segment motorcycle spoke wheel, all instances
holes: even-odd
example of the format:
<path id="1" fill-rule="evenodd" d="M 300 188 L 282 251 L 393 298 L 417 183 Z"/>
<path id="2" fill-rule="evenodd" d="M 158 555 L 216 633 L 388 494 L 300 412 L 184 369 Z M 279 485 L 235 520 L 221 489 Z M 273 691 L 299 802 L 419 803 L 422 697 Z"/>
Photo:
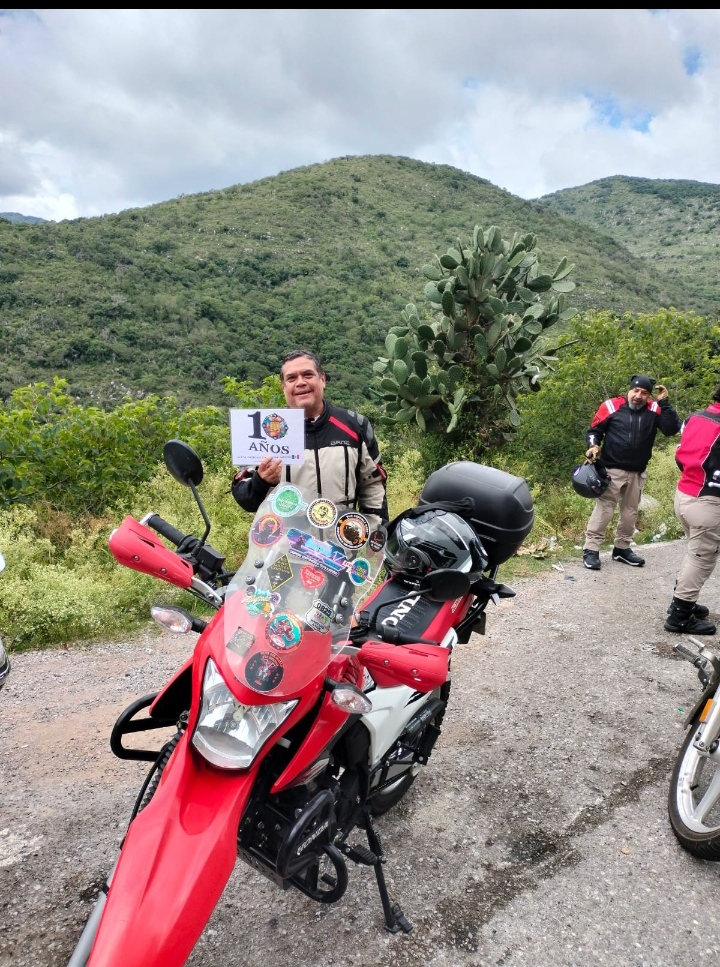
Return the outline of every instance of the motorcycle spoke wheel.
<path id="1" fill-rule="evenodd" d="M 689 731 L 680 753 L 672 775 L 669 799 L 669 817 L 674 833 L 683 848 L 700 859 L 720 861 L 720 752 L 709 755 L 701 753 L 693 745 L 700 723 L 696 720 Z"/>

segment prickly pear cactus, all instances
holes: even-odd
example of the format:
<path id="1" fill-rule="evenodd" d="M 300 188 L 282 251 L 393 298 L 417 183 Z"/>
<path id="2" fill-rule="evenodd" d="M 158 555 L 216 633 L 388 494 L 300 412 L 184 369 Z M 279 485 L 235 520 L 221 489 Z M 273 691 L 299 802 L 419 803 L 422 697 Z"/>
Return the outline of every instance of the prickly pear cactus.
<path id="1" fill-rule="evenodd" d="M 499 431 L 510 431 L 521 422 L 515 404 L 518 393 L 537 390 L 555 360 L 547 348 L 546 331 L 560 320 L 568 321 L 578 310 L 566 306 L 567 294 L 575 288 L 568 277 L 574 268 L 564 257 L 552 275 L 541 269 L 536 252 L 537 237 L 531 233 L 506 242 L 495 225 L 484 231 L 476 225 L 471 245 L 465 249 L 460 242 L 422 270 L 426 278 L 425 297 L 433 311 L 429 319 L 421 319 L 414 304 L 406 305 L 400 324 L 391 328 L 385 342 L 386 353 L 373 366 L 384 402 L 386 424 L 416 424 L 423 431 L 454 432 L 459 422 L 478 421 Z"/>

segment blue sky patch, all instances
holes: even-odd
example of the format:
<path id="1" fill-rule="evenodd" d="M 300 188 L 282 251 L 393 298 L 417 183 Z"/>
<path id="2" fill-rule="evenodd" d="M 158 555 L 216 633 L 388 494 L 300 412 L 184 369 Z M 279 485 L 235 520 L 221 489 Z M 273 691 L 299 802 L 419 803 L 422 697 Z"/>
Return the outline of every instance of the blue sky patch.
<path id="1" fill-rule="evenodd" d="M 685 71 L 688 76 L 693 76 L 700 71 L 702 64 L 702 54 L 698 47 L 693 46 L 686 49 L 683 58 L 683 64 Z"/>
<path id="2" fill-rule="evenodd" d="M 595 118 L 595 122 L 615 129 L 628 128 L 644 133 L 648 131 L 653 116 L 651 112 L 640 110 L 624 111 L 616 99 L 610 96 L 601 98 L 585 93 L 590 101 Z"/>

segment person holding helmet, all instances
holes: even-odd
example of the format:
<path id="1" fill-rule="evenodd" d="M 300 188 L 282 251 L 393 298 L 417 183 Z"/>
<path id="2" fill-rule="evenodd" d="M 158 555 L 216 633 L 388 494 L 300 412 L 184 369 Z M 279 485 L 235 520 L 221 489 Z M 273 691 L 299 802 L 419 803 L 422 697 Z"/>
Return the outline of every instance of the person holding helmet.
<path id="1" fill-rule="evenodd" d="M 704 585 L 713 572 L 720 552 L 720 384 L 713 393 L 713 402 L 704 410 L 692 414 L 683 424 L 680 443 L 676 452 L 676 461 L 681 471 L 674 502 L 675 513 L 683 528 L 687 541 L 687 550 L 676 583 L 665 626 L 667 631 L 700 635 L 711 635 L 716 633 L 716 624 L 705 620 L 709 613 L 708 608 L 696 602 Z"/>
<path id="2" fill-rule="evenodd" d="M 587 447 L 586 458 L 593 463 L 600 457 L 611 479 L 603 494 L 596 498 L 595 505 L 587 526 L 583 551 L 583 563 L 588 569 L 599 570 L 601 566 L 599 550 L 616 507 L 619 503 L 619 519 L 615 534 L 612 560 L 635 567 L 642 567 L 646 561 L 630 548 L 635 526 L 640 500 L 647 475 L 647 469 L 658 428 L 665 436 L 674 436 L 680 429 L 680 420 L 674 408 L 669 404 L 667 388 L 647 375 L 633 375 L 626 395 L 605 400 L 596 412 L 586 436 Z"/>

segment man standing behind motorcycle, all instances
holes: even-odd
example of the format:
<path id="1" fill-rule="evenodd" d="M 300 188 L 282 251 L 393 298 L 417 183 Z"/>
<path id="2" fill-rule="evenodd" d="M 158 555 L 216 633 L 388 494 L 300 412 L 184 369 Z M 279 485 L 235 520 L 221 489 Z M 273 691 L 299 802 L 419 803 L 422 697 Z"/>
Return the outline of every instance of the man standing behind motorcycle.
<path id="1" fill-rule="evenodd" d="M 683 528 L 687 541 L 687 550 L 676 584 L 665 627 L 667 631 L 700 635 L 713 635 L 716 630 L 715 624 L 705 620 L 709 612 L 707 607 L 697 604 L 697 598 L 704 585 L 713 572 L 720 552 L 720 385 L 713 394 L 713 403 L 704 410 L 692 414 L 683 424 L 680 443 L 676 452 L 676 461 L 681 471 L 674 502 L 675 513 Z"/>
<path id="2" fill-rule="evenodd" d="M 640 501 L 655 438 L 658 428 L 666 436 L 676 435 L 680 428 L 680 419 L 670 404 L 666 387 L 658 383 L 655 398 L 651 396 L 656 381 L 647 375 L 633 375 L 627 395 L 605 400 L 596 412 L 586 438 L 588 447 L 585 457 L 594 462 L 600 455 L 612 481 L 602 496 L 597 498 L 587 526 L 582 560 L 586 568 L 598 571 L 601 567 L 599 550 L 616 505 L 620 505 L 619 520 L 615 535 L 612 560 L 641 568 L 646 562 L 630 548 Z"/>
<path id="3" fill-rule="evenodd" d="M 280 375 L 283 392 L 289 408 L 303 408 L 305 415 L 305 460 L 303 464 L 283 469 L 282 460 L 268 456 L 262 459 L 256 468 L 244 468 L 233 477 L 232 492 L 237 503 L 246 511 L 255 512 L 271 489 L 283 481 L 331 500 L 338 506 L 339 511 L 356 510 L 369 518 L 372 526 L 387 522 L 388 516 L 385 483 L 386 477 L 373 429 L 367 418 L 353 411 L 329 404 L 324 399 L 326 376 L 319 358 L 310 350 L 296 349 L 283 358 Z"/>

